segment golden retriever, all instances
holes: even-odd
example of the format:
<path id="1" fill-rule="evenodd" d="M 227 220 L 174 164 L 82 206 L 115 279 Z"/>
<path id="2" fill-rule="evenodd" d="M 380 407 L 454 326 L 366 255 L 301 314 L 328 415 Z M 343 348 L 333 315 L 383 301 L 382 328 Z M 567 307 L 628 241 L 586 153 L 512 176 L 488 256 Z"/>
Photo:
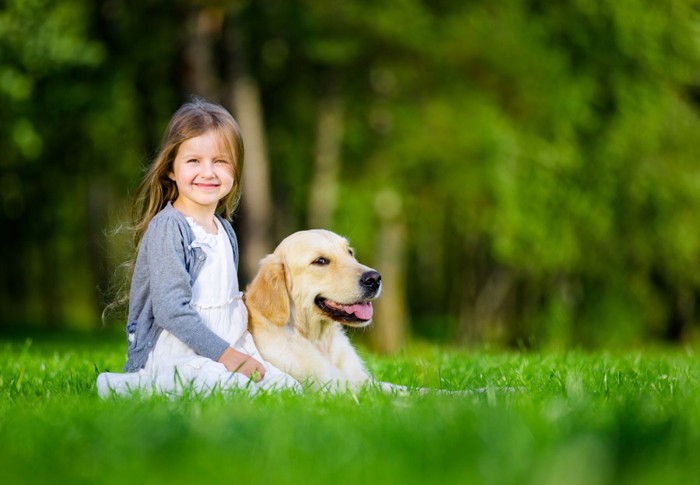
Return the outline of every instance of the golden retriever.
<path id="1" fill-rule="evenodd" d="M 362 361 L 341 326 L 362 327 L 370 324 L 373 314 L 372 300 L 380 295 L 382 287 L 381 276 L 377 271 L 359 263 L 345 238 L 327 230 L 310 230 L 295 233 L 283 240 L 275 250 L 261 261 L 259 271 L 245 292 L 245 303 L 248 310 L 248 327 L 263 358 L 301 382 L 333 388 L 355 388 L 371 380 Z"/>

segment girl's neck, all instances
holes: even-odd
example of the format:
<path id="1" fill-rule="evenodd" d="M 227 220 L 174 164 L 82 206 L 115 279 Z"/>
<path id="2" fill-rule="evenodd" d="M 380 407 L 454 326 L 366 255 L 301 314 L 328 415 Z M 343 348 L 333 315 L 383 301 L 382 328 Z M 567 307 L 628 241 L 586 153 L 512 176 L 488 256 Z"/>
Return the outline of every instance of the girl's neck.
<path id="1" fill-rule="evenodd" d="M 215 221 L 214 211 L 210 210 L 207 208 L 202 208 L 192 207 L 191 205 L 183 204 L 180 198 L 172 203 L 173 207 L 184 215 L 193 219 L 195 223 L 202 227 L 207 233 L 214 234 L 218 234 L 218 228 Z"/>

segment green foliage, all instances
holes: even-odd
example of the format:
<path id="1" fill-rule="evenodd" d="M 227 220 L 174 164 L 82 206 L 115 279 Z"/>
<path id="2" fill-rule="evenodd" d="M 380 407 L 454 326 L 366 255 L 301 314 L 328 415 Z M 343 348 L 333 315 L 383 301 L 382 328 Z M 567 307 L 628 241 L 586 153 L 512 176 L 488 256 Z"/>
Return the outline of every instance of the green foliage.
<path id="1" fill-rule="evenodd" d="M 463 394 L 391 395 L 369 388 L 352 395 L 270 393 L 249 397 L 246 392 L 201 397 L 99 400 L 94 385 L 96 370 L 121 367 L 123 342 L 109 337 L 100 342 L 73 335 L 67 340 L 55 335 L 45 339 L 38 335 L 35 340 L 2 341 L 0 349 L 6 358 L 0 364 L 0 441 L 6 445 L 0 459 L 0 477 L 4 483 L 33 483 L 39 480 L 122 483 L 136 476 L 145 483 L 186 483 L 206 479 L 214 482 L 313 483 L 534 483 L 696 483 L 699 470 L 695 454 L 700 441 L 697 387 L 700 383 L 700 366 L 692 352 L 639 351 L 630 354 L 598 353 L 471 353 L 418 345 L 393 358 L 371 358 L 370 365 L 375 375 L 386 381 L 456 390 L 487 388 L 483 393 Z"/>
<path id="2" fill-rule="evenodd" d="M 592 344 L 690 332 L 699 315 L 678 300 L 697 301 L 698 281 L 692 269 L 700 251 L 699 233 L 691 228 L 700 193 L 696 176 L 698 116 L 688 88 L 694 85 L 700 53 L 694 39 L 698 15 L 691 4 L 568 2 L 551 5 L 514 1 L 497 6 L 475 3 L 453 9 L 431 9 L 416 2 L 402 2 L 393 9 L 377 3 L 375 15 L 360 15 L 347 7 L 344 21 L 360 23 L 379 46 L 367 61 L 374 96 L 369 101 L 369 123 L 350 125 L 365 133 L 348 137 L 377 140 L 372 148 L 350 153 L 347 161 L 364 160 L 364 178 L 350 178 L 349 194 L 357 186 L 377 187 L 387 184 L 398 188 L 404 199 L 413 257 L 409 287 L 414 315 L 445 307 L 460 320 L 449 333 L 455 338 L 475 324 L 470 308 L 493 276 L 504 270 L 510 277 L 505 300 L 490 316 L 491 324 L 505 319 L 509 328 L 503 335 L 505 341 L 525 340 L 566 345 L 577 341 Z M 342 202 L 354 211 L 358 205 L 347 196 Z M 680 319 L 682 330 L 669 328 Z M 613 311 L 596 311 L 600 305 Z"/>
<path id="3" fill-rule="evenodd" d="M 362 258 L 381 270 L 383 261 L 372 261 L 382 229 L 381 211 L 390 193 L 406 235 L 405 290 L 415 334 L 451 341 L 561 347 L 629 344 L 653 340 L 690 341 L 696 338 L 700 311 L 700 281 L 695 270 L 700 249 L 696 217 L 700 205 L 698 92 L 698 7 L 694 0 L 597 2 L 592 0 L 476 2 L 425 2 L 417 0 L 363 2 L 168 2 L 6 1 L 0 12 L 0 151 L 0 223 L 13 237 L 0 242 L 3 253 L 12 255 L 0 278 L 1 326 L 14 322 L 42 325 L 95 327 L 101 299 L 95 288 L 106 290 L 121 242 L 102 233 L 120 220 L 126 199 L 156 149 L 165 120 L 190 92 L 193 15 L 203 9 L 216 9 L 222 24 L 210 53 L 222 100 L 227 100 L 232 71 L 244 61 L 261 90 L 272 169 L 277 239 L 306 226 L 319 108 L 330 97 L 340 102 L 344 116 L 338 203 L 332 228 L 350 237 Z M 230 37 L 241 37 L 240 58 L 229 55 Z"/>

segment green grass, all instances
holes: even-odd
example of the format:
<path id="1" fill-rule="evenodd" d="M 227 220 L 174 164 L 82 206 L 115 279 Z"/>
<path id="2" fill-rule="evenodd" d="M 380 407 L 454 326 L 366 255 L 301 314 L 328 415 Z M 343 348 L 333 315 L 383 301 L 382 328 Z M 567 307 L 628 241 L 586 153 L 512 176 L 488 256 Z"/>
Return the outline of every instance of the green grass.
<path id="1" fill-rule="evenodd" d="M 142 483 L 357 483 L 612 484 L 625 483 L 700 484 L 700 362 L 690 351 L 674 350 L 621 353 L 518 353 L 461 351 L 418 345 L 395 357 L 366 356 L 373 373 L 381 379 L 402 384 L 457 390 L 487 387 L 487 392 L 472 394 L 390 395 L 371 389 L 341 395 L 273 393 L 249 397 L 245 392 L 204 397 L 99 400 L 94 385 L 96 370 L 119 369 L 124 360 L 122 339 L 15 339 L 0 342 L 0 483 L 129 483 L 137 477 Z M 522 388 L 514 392 L 505 391 L 507 387 Z"/>

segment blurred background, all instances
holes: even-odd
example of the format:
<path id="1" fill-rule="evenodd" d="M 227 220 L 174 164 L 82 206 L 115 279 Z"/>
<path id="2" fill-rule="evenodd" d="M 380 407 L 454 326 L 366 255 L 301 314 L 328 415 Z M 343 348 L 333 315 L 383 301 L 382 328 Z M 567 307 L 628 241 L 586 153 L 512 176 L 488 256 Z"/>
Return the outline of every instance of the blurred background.
<path id="1" fill-rule="evenodd" d="M 128 219 L 129 198 L 158 147 L 167 119 L 194 94 L 230 108 L 242 128 L 247 149 L 243 203 L 234 222 L 241 242 L 241 287 L 251 279 L 260 258 L 295 229 L 328 228 L 349 237 L 361 260 L 382 272 L 386 289 L 378 304 L 373 329 L 360 336 L 377 352 L 393 352 L 411 338 L 458 345 L 490 345 L 521 348 L 626 346 L 696 342 L 700 320 L 700 118 L 700 4 L 690 0 L 567 0 L 441 1 L 415 0 L 367 1 L 1 0 L 0 5 L 0 241 L 0 331 L 19 329 L 95 331 L 123 327 L 123 315 L 100 318 L 121 263 L 130 256 L 129 233 L 115 231 Z"/>

